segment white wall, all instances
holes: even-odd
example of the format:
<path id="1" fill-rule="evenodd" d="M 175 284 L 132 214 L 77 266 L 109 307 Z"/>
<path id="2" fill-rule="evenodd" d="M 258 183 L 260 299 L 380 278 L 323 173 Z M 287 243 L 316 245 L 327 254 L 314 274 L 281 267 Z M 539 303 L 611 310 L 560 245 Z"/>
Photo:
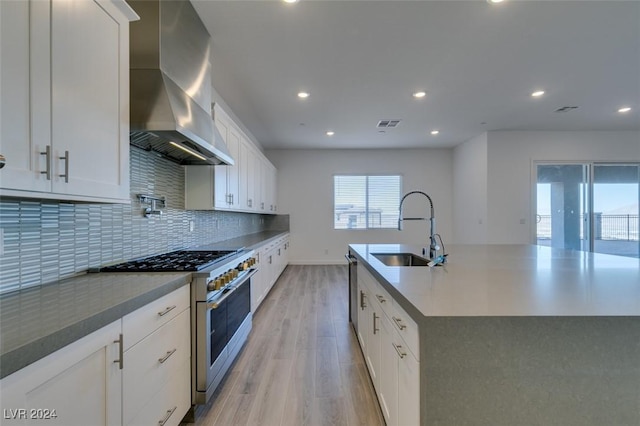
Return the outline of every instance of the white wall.
<path id="1" fill-rule="evenodd" d="M 487 133 L 487 148 L 488 170 L 487 183 L 487 209 L 488 218 L 487 243 L 530 243 L 534 241 L 533 209 L 532 204 L 534 187 L 532 177 L 533 161 L 640 161 L 640 131 L 603 131 L 583 132 L 561 131 L 552 132 L 548 131 L 527 132 L 523 131 L 497 131 Z M 465 225 L 456 221 L 454 228 Z"/>
<path id="2" fill-rule="evenodd" d="M 454 220 L 453 235 L 453 242 L 470 244 L 477 243 L 485 243 L 487 236 L 487 178 L 488 174 L 487 141 L 487 133 L 481 135 L 455 147 L 453 151 L 453 216 Z"/>
<path id="3" fill-rule="evenodd" d="M 421 190 L 432 196 L 437 220 L 437 229 L 446 243 L 452 240 L 452 179 L 452 149 L 406 149 L 402 150 L 270 150 L 265 153 L 278 169 L 278 213 L 290 214 L 291 246 L 291 263 L 312 264 L 345 263 L 344 257 L 349 243 L 405 243 L 428 244 L 428 222 L 407 222 L 403 231 L 391 230 L 333 230 L 333 175 L 338 174 L 401 174 L 403 178 L 403 192 Z M 428 210 L 427 199 L 407 199 L 407 213 L 424 215 Z"/>

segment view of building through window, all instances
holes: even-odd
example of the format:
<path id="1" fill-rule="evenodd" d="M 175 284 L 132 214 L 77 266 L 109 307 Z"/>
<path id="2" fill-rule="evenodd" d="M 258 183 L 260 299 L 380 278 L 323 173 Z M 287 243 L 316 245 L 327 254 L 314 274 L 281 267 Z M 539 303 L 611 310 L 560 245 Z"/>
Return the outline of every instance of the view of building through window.
<path id="1" fill-rule="evenodd" d="M 398 210 L 401 193 L 401 176 L 397 175 L 335 175 L 334 180 L 334 229 L 364 229 L 397 228 Z"/>

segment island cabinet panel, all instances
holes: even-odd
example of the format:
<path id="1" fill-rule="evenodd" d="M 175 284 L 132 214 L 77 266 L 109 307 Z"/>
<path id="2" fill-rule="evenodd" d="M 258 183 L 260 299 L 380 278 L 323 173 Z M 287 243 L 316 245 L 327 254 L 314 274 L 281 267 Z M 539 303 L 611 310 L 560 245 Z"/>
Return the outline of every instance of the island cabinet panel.
<path id="1" fill-rule="evenodd" d="M 100 425 L 121 425 L 122 405 L 121 387 L 122 383 L 122 371 L 119 367 L 121 336 L 121 320 L 118 320 L 10 375 L 0 380 L 0 391 L 2 395 L 3 425 L 28 425 L 39 424 L 73 426 Z"/>
<path id="2" fill-rule="evenodd" d="M 376 391 L 386 424 L 430 426 L 451 425 L 494 426 L 498 425 L 565 426 L 640 425 L 640 272 L 638 259 L 529 245 L 447 245 L 450 253 L 443 267 L 418 267 L 386 266 L 376 257 L 375 253 L 420 253 L 421 246 L 390 244 L 351 244 L 348 251 L 357 258 L 358 290 L 370 295 L 366 302 L 379 305 L 382 311 L 379 380 Z M 372 349 L 367 339 L 371 335 L 369 318 L 358 316 L 357 333 L 365 358 Z M 486 261 L 497 258 L 508 259 L 508 268 L 505 263 Z"/>
<path id="3" fill-rule="evenodd" d="M 367 367 L 387 426 L 398 425 L 420 425 L 420 364 L 416 354 L 419 354 L 418 326 L 401 307 L 396 306 L 392 297 L 362 265 L 358 263 L 358 287 L 359 301 L 357 334 L 365 357 Z M 410 344 L 404 337 L 409 336 Z M 414 351 L 410 350 L 410 346 L 415 346 Z"/>
<path id="4" fill-rule="evenodd" d="M 129 87 L 128 80 L 129 20 L 135 15 L 124 2 L 70 0 L 58 1 L 1 2 L 2 30 L 2 122 L 0 154 L 6 157 L 7 167 L 2 170 L 0 194 L 13 196 L 111 202 L 129 202 L 129 139 L 128 109 Z"/>

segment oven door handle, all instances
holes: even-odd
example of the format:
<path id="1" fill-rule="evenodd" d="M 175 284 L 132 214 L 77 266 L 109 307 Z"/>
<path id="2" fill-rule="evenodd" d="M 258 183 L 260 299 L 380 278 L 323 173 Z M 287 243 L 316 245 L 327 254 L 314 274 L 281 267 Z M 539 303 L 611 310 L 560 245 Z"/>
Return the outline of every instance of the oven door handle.
<path id="1" fill-rule="evenodd" d="M 214 300 L 207 302 L 207 309 L 216 309 L 238 288 L 251 278 L 257 271 L 257 269 L 251 269 L 243 278 L 228 291 L 218 298 Z"/>

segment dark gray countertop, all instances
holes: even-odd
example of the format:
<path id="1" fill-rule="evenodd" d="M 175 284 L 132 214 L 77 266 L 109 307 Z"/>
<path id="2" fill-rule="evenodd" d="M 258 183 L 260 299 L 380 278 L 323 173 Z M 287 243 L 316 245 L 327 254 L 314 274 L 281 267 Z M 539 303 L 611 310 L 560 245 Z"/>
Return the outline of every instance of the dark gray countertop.
<path id="1" fill-rule="evenodd" d="M 40 286 L 2 295 L 0 299 L 0 379 L 121 318 L 125 315 L 191 282 L 191 274 L 183 272 L 163 272 L 159 273 L 91 273 Z M 281 231 L 266 231 L 199 247 L 198 249 L 246 248 L 252 249 L 288 233 Z"/>
<path id="2" fill-rule="evenodd" d="M 254 249 L 268 243 L 273 240 L 283 236 L 289 233 L 288 231 L 265 231 L 260 233 L 251 234 L 215 243 L 195 247 L 195 249 L 203 250 L 238 249 L 242 248 L 249 249 Z"/>
<path id="3" fill-rule="evenodd" d="M 191 273 L 176 273 L 109 273 L 87 274 L 53 283 L 4 295 L 0 300 L 0 379 L 107 325 L 129 313 L 191 282 Z"/>

